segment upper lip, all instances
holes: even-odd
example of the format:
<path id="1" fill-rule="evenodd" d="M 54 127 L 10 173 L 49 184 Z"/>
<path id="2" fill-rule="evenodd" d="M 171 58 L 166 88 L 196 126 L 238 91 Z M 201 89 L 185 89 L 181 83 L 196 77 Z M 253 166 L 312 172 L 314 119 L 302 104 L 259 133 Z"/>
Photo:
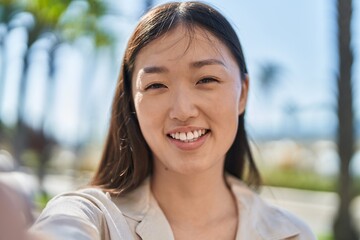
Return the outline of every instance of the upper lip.
<path id="1" fill-rule="evenodd" d="M 191 132 L 197 130 L 208 130 L 207 128 L 201 127 L 188 126 L 186 127 L 179 127 L 175 128 L 168 132 L 166 133 L 169 134 L 180 132 Z"/>

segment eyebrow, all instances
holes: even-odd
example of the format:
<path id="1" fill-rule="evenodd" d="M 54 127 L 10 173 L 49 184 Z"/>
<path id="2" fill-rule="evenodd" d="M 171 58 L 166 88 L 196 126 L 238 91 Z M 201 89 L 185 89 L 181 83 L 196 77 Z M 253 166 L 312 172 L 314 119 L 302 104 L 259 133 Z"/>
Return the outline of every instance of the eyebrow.
<path id="1" fill-rule="evenodd" d="M 227 66 L 221 61 L 217 59 L 206 59 L 204 60 L 196 61 L 192 63 L 191 62 L 191 66 L 195 68 L 199 68 L 210 65 L 221 65 L 225 67 Z"/>
<path id="2" fill-rule="evenodd" d="M 144 67 L 143 70 L 144 73 L 162 73 L 170 71 L 165 67 L 161 66 L 150 66 L 148 67 Z"/>
<path id="3" fill-rule="evenodd" d="M 190 63 L 190 66 L 194 68 L 200 68 L 205 66 L 214 65 L 221 65 L 225 67 L 227 66 L 221 61 L 217 59 L 204 59 L 206 60 L 201 60 Z M 147 66 L 149 67 L 145 67 L 142 69 L 144 73 L 152 74 L 153 73 L 162 73 L 169 72 L 169 71 L 166 67 L 162 66 Z"/>

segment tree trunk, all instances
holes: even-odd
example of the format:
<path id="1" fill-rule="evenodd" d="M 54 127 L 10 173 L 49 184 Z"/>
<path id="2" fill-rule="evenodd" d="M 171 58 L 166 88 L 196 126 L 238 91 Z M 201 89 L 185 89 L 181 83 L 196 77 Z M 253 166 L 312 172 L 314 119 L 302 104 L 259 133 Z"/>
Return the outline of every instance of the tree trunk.
<path id="1" fill-rule="evenodd" d="M 54 146 L 53 140 L 46 134 L 45 130 L 45 126 L 51 115 L 51 111 L 54 107 L 55 85 L 56 87 L 55 78 L 55 65 L 56 51 L 58 48 L 60 43 L 56 42 L 48 51 L 48 65 L 49 69 L 46 87 L 45 97 L 45 101 L 44 110 L 42 114 L 41 121 L 38 133 L 41 133 L 42 139 L 42 146 L 38 150 L 40 155 L 38 159 L 37 175 L 39 183 L 40 190 L 42 194 L 46 194 L 46 192 L 44 184 L 44 180 L 47 174 L 47 166 L 51 156 L 52 147 Z"/>
<path id="2" fill-rule="evenodd" d="M 24 114 L 26 94 L 27 84 L 27 76 L 29 65 L 29 51 L 27 48 L 24 58 L 23 68 L 22 75 L 20 83 L 19 92 L 17 112 L 16 130 L 15 135 L 13 147 L 13 155 L 16 162 L 17 166 L 22 165 L 22 160 L 21 158 L 23 153 L 26 148 L 27 142 L 28 129 L 25 121 Z"/>
<path id="3" fill-rule="evenodd" d="M 0 60 L 1 64 L 0 69 L 0 123 L 1 121 L 2 105 L 4 100 L 5 86 L 6 86 L 5 82 L 6 80 L 7 62 L 6 56 L 7 56 L 6 52 L 5 43 L 5 33 L 4 36 L 0 36 Z"/>
<path id="4" fill-rule="evenodd" d="M 13 154 L 15 159 L 20 166 L 23 163 L 21 158 L 23 153 L 27 148 L 27 144 L 29 131 L 28 127 L 26 123 L 25 116 L 26 93 L 28 86 L 28 73 L 29 73 L 31 49 L 36 40 L 41 36 L 42 28 L 36 27 L 28 33 L 26 45 L 26 49 L 24 55 L 24 61 L 21 76 L 19 89 L 17 114 L 16 131 L 14 141 L 14 145 Z"/>
<path id="5" fill-rule="evenodd" d="M 354 147 L 353 106 L 351 82 L 351 76 L 353 60 L 353 54 L 350 46 L 351 40 L 351 27 L 352 5 L 352 0 L 337 0 L 338 20 L 338 48 L 339 64 L 338 87 L 338 105 L 337 109 L 338 113 L 338 134 L 337 138 L 338 144 L 338 149 L 340 160 L 340 171 L 338 191 L 340 199 L 339 209 L 334 224 L 334 231 L 335 239 L 340 240 L 354 240 L 359 238 L 351 218 L 349 207 L 353 197 L 352 186 L 352 178 L 349 169 L 349 165 L 354 152 Z"/>
<path id="6" fill-rule="evenodd" d="M 0 60 L 1 64 L 0 69 L 0 145 L 2 141 L 6 139 L 5 136 L 5 127 L 2 120 L 2 108 L 4 99 L 6 83 L 6 77 L 5 79 L 7 67 L 6 50 L 4 42 L 5 40 L 5 34 L 2 36 L 0 36 Z"/>

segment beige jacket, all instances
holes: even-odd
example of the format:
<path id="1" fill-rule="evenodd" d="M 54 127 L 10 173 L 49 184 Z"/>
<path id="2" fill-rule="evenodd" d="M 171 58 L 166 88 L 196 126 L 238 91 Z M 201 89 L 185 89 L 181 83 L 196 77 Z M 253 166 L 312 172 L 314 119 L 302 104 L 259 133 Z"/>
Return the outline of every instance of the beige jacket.
<path id="1" fill-rule="evenodd" d="M 146 179 L 142 185 L 132 192 L 121 198 L 112 198 L 107 194 L 95 189 L 88 189 L 59 195 L 49 202 L 37 221 L 32 230 L 45 232 L 52 235 L 54 239 L 81 240 L 93 240 L 97 239 L 108 240 L 126 239 L 147 240 L 170 240 L 174 239 L 170 225 L 159 207 L 150 190 L 150 180 Z M 311 240 L 316 239 L 309 228 L 299 219 L 287 212 L 267 204 L 255 193 L 248 189 L 244 183 L 232 177 L 228 177 L 227 179 L 237 200 L 239 221 L 236 240 Z"/>

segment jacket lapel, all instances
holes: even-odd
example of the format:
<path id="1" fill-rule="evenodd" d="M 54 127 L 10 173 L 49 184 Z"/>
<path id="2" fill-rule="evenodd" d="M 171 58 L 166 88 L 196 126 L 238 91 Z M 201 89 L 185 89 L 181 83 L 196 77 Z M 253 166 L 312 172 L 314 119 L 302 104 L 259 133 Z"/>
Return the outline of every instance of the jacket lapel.
<path id="1" fill-rule="evenodd" d="M 237 201 L 238 213 L 239 218 L 238 223 L 238 230 L 236 240 L 248 239 L 257 240 L 276 240 L 287 239 L 299 235 L 300 231 L 294 224 L 292 218 L 283 211 L 281 211 L 275 207 L 269 205 L 265 202 L 255 193 L 247 187 L 244 183 L 233 177 L 227 175 L 227 180 Z"/>
<path id="2" fill-rule="evenodd" d="M 116 200 L 116 205 L 118 205 L 125 216 L 139 223 L 135 227 L 135 232 L 139 235 L 142 240 L 172 240 L 174 239 L 172 231 L 170 226 L 164 214 L 158 205 L 156 201 L 151 192 L 150 185 L 150 178 L 148 177 L 138 188 L 126 195 Z"/>
<path id="3" fill-rule="evenodd" d="M 151 195 L 150 202 L 150 207 L 144 216 L 141 222 L 137 225 L 136 229 L 136 233 L 144 240 L 175 240 L 170 226 L 165 216 L 155 200 Z"/>

